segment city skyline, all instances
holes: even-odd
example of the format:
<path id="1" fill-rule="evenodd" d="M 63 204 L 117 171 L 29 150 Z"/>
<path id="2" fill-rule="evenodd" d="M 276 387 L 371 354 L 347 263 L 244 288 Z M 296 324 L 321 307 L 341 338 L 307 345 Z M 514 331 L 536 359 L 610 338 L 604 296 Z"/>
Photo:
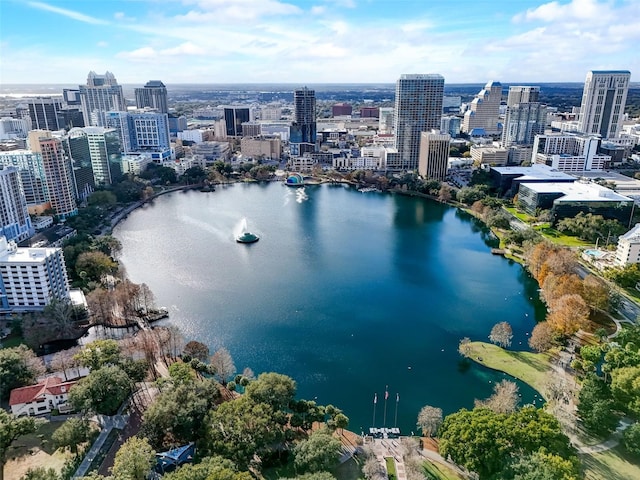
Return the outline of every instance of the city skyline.
<path id="1" fill-rule="evenodd" d="M 497 8 L 495 2 L 457 1 L 455 12 L 448 2 L 407 0 L 392 3 L 375 0 L 186 0 L 174 3 L 163 0 L 88 2 L 75 0 L 25 1 L 5 0 L 0 4 L 0 54 L 3 59 L 0 75 L 0 84 L 31 83 L 83 83 L 89 70 L 114 72 L 120 83 L 141 83 L 158 78 L 165 83 L 277 83 L 285 79 L 290 83 L 392 83 L 403 73 L 441 73 L 448 83 L 480 83 L 491 79 L 503 82 L 582 82 L 588 70 L 626 69 L 638 72 L 640 57 L 633 47 L 640 41 L 640 3 L 624 0 L 601 1 L 593 0 L 505 2 Z"/>

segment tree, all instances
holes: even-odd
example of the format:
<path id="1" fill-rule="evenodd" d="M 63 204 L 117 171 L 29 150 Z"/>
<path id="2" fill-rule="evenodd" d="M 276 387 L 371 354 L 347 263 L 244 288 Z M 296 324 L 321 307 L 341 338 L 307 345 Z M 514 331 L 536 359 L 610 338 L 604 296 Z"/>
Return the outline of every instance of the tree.
<path id="1" fill-rule="evenodd" d="M 592 433 L 599 435 L 605 435 L 614 431 L 618 424 L 619 415 L 616 413 L 615 404 L 608 384 L 591 372 L 584 380 L 578 396 L 579 402 L 577 412 L 585 428 Z"/>
<path id="2" fill-rule="evenodd" d="M 272 372 L 270 373 L 263 373 L 259 375 L 258 379 L 247 385 L 246 394 L 256 402 L 260 402 L 268 404 L 276 410 L 281 410 L 288 407 L 289 403 L 294 399 L 296 391 L 296 383 L 288 376 Z"/>
<path id="3" fill-rule="evenodd" d="M 608 286 L 604 282 L 593 275 L 589 275 L 584 278 L 582 285 L 583 289 L 583 298 L 588 305 L 593 310 L 600 310 L 605 311 L 609 309 L 610 297 L 610 291 Z"/>
<path id="4" fill-rule="evenodd" d="M 294 459 L 294 464 L 297 470 L 303 472 L 312 472 L 327 471 L 332 469 L 338 464 L 341 442 L 325 431 L 319 430 L 310 435 L 308 439 L 297 443 L 293 449 Z"/>
<path id="5" fill-rule="evenodd" d="M 531 333 L 528 343 L 531 348 L 539 352 L 546 352 L 553 346 L 554 342 L 553 330 L 552 329 L 548 322 L 543 321 L 535 325 Z"/>
<path id="6" fill-rule="evenodd" d="M 108 365 L 115 365 L 119 363 L 121 359 L 121 355 L 120 348 L 116 340 L 109 339 L 104 340 L 96 340 L 86 345 L 75 357 L 79 364 L 92 370 L 96 370 Z"/>
<path id="7" fill-rule="evenodd" d="M 424 435 L 431 437 L 436 433 L 443 422 L 443 414 L 442 409 L 430 406 L 424 406 L 420 411 L 417 418 L 417 425 L 422 431 Z"/>
<path id="8" fill-rule="evenodd" d="M 6 454 L 10 446 L 18 437 L 35 431 L 37 427 L 36 420 L 32 417 L 15 417 L 14 415 L 7 413 L 4 409 L 0 408 L 0 480 L 3 480 L 4 467 L 6 460 Z"/>
<path id="9" fill-rule="evenodd" d="M 438 193 L 438 200 L 442 202 L 449 202 L 452 198 L 451 188 L 446 185 L 442 185 Z"/>
<path id="10" fill-rule="evenodd" d="M 365 451 L 366 459 L 363 466 L 362 470 L 364 475 L 367 480 L 388 480 L 387 472 L 386 471 L 378 460 L 374 452 L 369 447 L 365 447 Z"/>
<path id="11" fill-rule="evenodd" d="M 562 296 L 552 304 L 551 311 L 547 318 L 547 321 L 554 331 L 563 335 L 570 335 L 582 328 L 586 327 L 589 314 L 589 309 L 585 302 L 580 295 L 574 294 Z"/>
<path id="12" fill-rule="evenodd" d="M 507 347 L 511 345 L 511 341 L 513 336 L 512 328 L 508 322 L 501 322 L 494 325 L 489 336 L 490 341 L 503 347 Z"/>
<path id="13" fill-rule="evenodd" d="M 25 474 L 21 478 L 21 480 L 57 480 L 60 478 L 55 470 L 52 468 L 37 467 L 36 469 L 29 468 Z"/>
<path id="14" fill-rule="evenodd" d="M 146 439 L 141 439 L 135 436 L 128 439 L 120 448 L 116 454 L 112 471 L 114 480 L 146 480 L 156 462 L 156 453 L 151 447 Z"/>
<path id="15" fill-rule="evenodd" d="M 143 417 L 142 426 L 143 435 L 148 438 L 151 445 L 159 449 L 170 448 L 193 441 L 199 441 L 204 437 L 206 426 L 206 417 L 220 396 L 217 386 L 212 380 L 205 379 L 189 382 L 179 383 L 161 393 L 145 412 Z"/>
<path id="16" fill-rule="evenodd" d="M 229 352 L 226 348 L 222 347 L 212 355 L 210 363 L 215 372 L 215 377 L 225 386 L 228 380 L 228 379 L 236 373 L 236 368 Z"/>
<path id="17" fill-rule="evenodd" d="M 465 337 L 460 340 L 459 344 L 458 351 L 463 357 L 467 358 L 470 356 L 471 352 L 471 344 L 470 346 L 471 340 L 467 337 Z"/>
<path id="18" fill-rule="evenodd" d="M 272 407 L 265 403 L 256 403 L 249 396 L 245 395 L 237 399 L 223 403 L 211 413 L 208 425 L 209 429 L 206 438 L 208 439 L 209 451 L 214 452 L 234 461 L 242 469 L 247 468 L 255 455 L 259 456 L 268 451 L 271 446 L 282 438 L 282 425 Z"/>
<path id="19" fill-rule="evenodd" d="M 623 405 L 626 411 L 636 416 L 640 416 L 640 367 L 625 367 L 614 369 L 611 373 L 611 391 L 615 399 Z"/>
<path id="20" fill-rule="evenodd" d="M 72 453 L 77 454 L 79 444 L 87 441 L 89 428 L 88 422 L 82 418 L 69 418 L 53 433 L 52 440 L 56 448 L 64 448 L 69 447 Z"/>
<path id="21" fill-rule="evenodd" d="M 511 413 L 515 411 L 519 402 L 518 387 L 515 383 L 507 380 L 503 380 L 494 385 L 494 392 L 487 400 L 475 400 L 475 408 L 481 407 L 488 408 L 497 413 Z"/>
<path id="22" fill-rule="evenodd" d="M 102 235 L 94 239 L 91 246 L 92 250 L 96 250 L 101 252 L 110 257 L 114 257 L 121 252 L 122 248 L 121 242 L 116 238 L 110 235 Z"/>
<path id="23" fill-rule="evenodd" d="M 80 380 L 69 392 L 69 401 L 77 410 L 94 412 L 98 414 L 112 415 L 117 411 L 120 406 L 129 395 L 132 389 L 131 380 L 121 368 L 116 366 L 106 366 L 93 371 L 90 375 Z"/>
<path id="24" fill-rule="evenodd" d="M 42 361 L 36 356 L 34 352 L 24 345 L 20 345 L 16 347 L 0 349 L 0 398 L 8 398 L 12 389 L 32 384 L 38 376 L 42 375 L 45 370 Z"/>
<path id="25" fill-rule="evenodd" d="M 109 256 L 99 251 L 82 252 L 77 259 L 75 268 L 77 273 L 85 279 L 85 281 L 93 281 L 99 283 L 105 275 L 113 274 L 117 271 L 118 265 Z"/>
<path id="26" fill-rule="evenodd" d="M 75 368 L 77 368 L 78 362 L 74 357 L 80 351 L 80 347 L 73 347 L 73 348 L 56 352 L 51 358 L 51 367 L 54 371 L 63 373 L 65 381 L 69 380 L 68 379 L 68 370 Z"/>
<path id="27" fill-rule="evenodd" d="M 636 422 L 623 431 L 623 442 L 626 449 L 632 454 L 637 456 L 640 455 L 640 423 Z"/>
<path id="28" fill-rule="evenodd" d="M 117 199 L 115 195 L 111 192 L 106 190 L 99 190 L 93 192 L 87 199 L 88 205 L 93 206 L 111 206 L 117 204 Z"/>
<path id="29" fill-rule="evenodd" d="M 114 318 L 115 299 L 112 293 L 102 288 L 96 288 L 88 293 L 86 297 L 93 324 L 101 324 L 112 325 Z"/>
<path id="30" fill-rule="evenodd" d="M 580 478 L 580 466 L 576 459 L 572 459 L 566 460 L 559 456 L 550 453 L 546 453 L 542 449 L 529 455 L 517 457 L 510 467 L 513 480 L 578 480 Z"/>
<path id="31" fill-rule="evenodd" d="M 189 359 L 194 358 L 204 362 L 209 358 L 209 347 L 205 344 L 201 342 L 197 341 L 189 341 L 185 346 L 183 350 L 183 355 L 189 357 Z"/>
<path id="32" fill-rule="evenodd" d="M 211 457 L 205 457 L 202 461 L 197 464 L 188 464 L 178 468 L 175 472 L 164 475 L 162 480 L 251 480 L 253 478 L 249 472 L 239 472 L 237 467 L 232 461 L 216 455 Z"/>
<path id="33" fill-rule="evenodd" d="M 169 374 L 171 378 L 175 385 L 188 384 L 194 381 L 196 377 L 195 372 L 192 367 L 188 364 L 179 361 L 175 362 L 169 366 Z"/>

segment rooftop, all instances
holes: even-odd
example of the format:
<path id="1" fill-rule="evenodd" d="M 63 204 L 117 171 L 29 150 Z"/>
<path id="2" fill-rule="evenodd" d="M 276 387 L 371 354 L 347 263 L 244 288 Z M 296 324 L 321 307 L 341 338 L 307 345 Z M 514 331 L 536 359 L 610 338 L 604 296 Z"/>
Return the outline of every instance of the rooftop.
<path id="1" fill-rule="evenodd" d="M 37 399 L 42 398 L 47 394 L 52 395 L 60 395 L 68 392 L 72 386 L 77 382 L 73 381 L 64 381 L 59 377 L 48 377 L 42 382 L 34 385 L 13 389 L 10 394 L 9 405 L 17 405 L 31 402 Z"/>
<path id="2" fill-rule="evenodd" d="M 529 189 L 538 193 L 558 193 L 565 194 L 560 198 L 564 202 L 597 202 L 606 201 L 633 202 L 631 198 L 619 194 L 608 188 L 592 183 L 577 182 L 571 183 L 546 182 L 544 183 L 522 183 L 521 185 Z"/>
<path id="3" fill-rule="evenodd" d="M 492 170 L 494 170 L 502 175 L 519 175 L 522 177 L 516 177 L 521 180 L 532 179 L 540 180 L 538 179 L 549 179 L 550 181 L 557 180 L 576 180 L 575 177 L 563 172 L 561 172 L 546 165 L 542 164 L 534 164 L 529 167 L 520 166 L 498 167 L 492 167 Z"/>

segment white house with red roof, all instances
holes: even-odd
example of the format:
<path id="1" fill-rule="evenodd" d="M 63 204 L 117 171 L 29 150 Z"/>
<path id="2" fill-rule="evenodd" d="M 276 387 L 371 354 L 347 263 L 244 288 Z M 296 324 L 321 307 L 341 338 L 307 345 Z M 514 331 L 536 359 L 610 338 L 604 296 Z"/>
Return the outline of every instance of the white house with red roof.
<path id="1" fill-rule="evenodd" d="M 64 381 L 58 377 L 48 377 L 39 384 L 13 389 L 10 394 L 9 404 L 14 415 L 19 416 L 28 416 L 46 414 L 57 408 L 62 414 L 72 410 L 71 406 L 67 403 L 69 390 L 75 385 L 76 381 Z"/>

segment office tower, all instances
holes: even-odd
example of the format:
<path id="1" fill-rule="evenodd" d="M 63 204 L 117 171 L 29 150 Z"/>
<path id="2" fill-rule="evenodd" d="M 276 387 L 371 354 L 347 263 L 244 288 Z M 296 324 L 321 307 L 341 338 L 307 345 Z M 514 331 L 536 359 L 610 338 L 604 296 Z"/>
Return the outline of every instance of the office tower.
<path id="1" fill-rule="evenodd" d="M 452 138 L 459 136 L 461 128 L 461 118 L 457 116 L 442 116 L 441 122 L 440 131 L 444 133 L 448 133 Z"/>
<path id="2" fill-rule="evenodd" d="M 621 131 L 630 78 L 630 72 L 625 70 L 619 71 L 588 71 L 584 87 L 579 118 L 578 130 L 583 133 L 591 135 L 596 134 L 604 138 L 617 138 Z"/>
<path id="3" fill-rule="evenodd" d="M 502 135 L 501 143 L 503 147 L 508 148 L 514 145 L 532 145 L 536 135 L 544 133 L 546 122 L 547 110 L 546 106 L 536 102 L 524 103 L 525 102 L 508 106 L 506 112 Z"/>
<path id="4" fill-rule="evenodd" d="M 5 168 L 10 167 L 16 167 L 20 173 L 21 182 L 27 205 L 34 213 L 44 211 L 48 206 L 48 194 L 41 153 L 28 150 L 13 150 L 15 151 L 0 152 L 0 166 Z"/>
<path id="5" fill-rule="evenodd" d="M 171 158 L 171 149 L 169 131 L 169 122 L 167 114 L 148 112 L 108 112 L 107 117 L 107 127 L 115 129 L 118 134 L 122 151 L 126 154 L 147 153 L 156 163 L 160 163 Z"/>
<path id="6" fill-rule="evenodd" d="M 28 100 L 28 107 L 33 129 L 38 129 L 54 131 L 58 130 L 64 126 L 59 124 L 59 117 L 62 111 L 62 100 L 58 98 L 48 97 L 33 97 Z"/>
<path id="7" fill-rule="evenodd" d="M 15 167 L 8 167 L 4 168 L 0 167 L 0 234 L 10 240 L 20 242 L 28 238 L 34 234 L 34 230 L 29 215 L 25 196 L 21 184 L 19 170 Z"/>
<path id="8" fill-rule="evenodd" d="M 31 128 L 31 122 L 29 118 L 20 118 L 4 117 L 0 119 L 0 140 L 7 140 L 17 138 L 22 138 L 26 137 L 27 133 Z"/>
<path id="9" fill-rule="evenodd" d="M 75 106 L 80 107 L 82 103 L 81 102 L 81 98 L 79 89 L 63 89 L 63 99 L 66 106 L 71 106 L 71 107 Z"/>
<path id="10" fill-rule="evenodd" d="M 316 106 L 315 91 L 304 87 L 294 91 L 295 120 L 292 125 L 290 131 L 290 147 L 292 155 L 301 155 L 314 152 L 316 148 L 317 131 L 316 118 Z"/>
<path id="11" fill-rule="evenodd" d="M 244 107 L 230 106 L 228 107 L 224 107 L 224 118 L 226 126 L 226 135 L 230 137 L 242 137 L 242 124 L 252 120 L 252 113 L 250 107 Z"/>
<path id="12" fill-rule="evenodd" d="M 451 138 L 449 134 L 442 134 L 437 129 L 430 132 L 421 132 L 420 143 L 418 173 L 422 176 L 428 179 L 435 179 L 440 181 L 444 181 L 447 173 L 450 142 Z"/>
<path id="13" fill-rule="evenodd" d="M 122 86 L 118 85 L 114 75 L 108 71 L 103 75 L 99 75 L 92 71 L 88 74 L 87 85 L 79 85 L 79 91 L 84 121 L 85 126 L 106 126 L 106 113 L 112 111 L 126 111 L 126 106 L 122 90 Z"/>
<path id="14" fill-rule="evenodd" d="M 65 154 L 61 140 L 56 138 L 45 138 L 39 138 L 39 143 L 51 208 L 57 216 L 63 219 L 77 214 L 77 206 L 75 200 L 71 169 L 68 159 Z"/>
<path id="15" fill-rule="evenodd" d="M 100 127 L 85 127 L 83 130 L 87 137 L 92 169 L 95 185 L 103 186 L 112 184 L 115 179 L 119 174 L 117 165 L 120 163 L 121 142 L 117 130 Z"/>
<path id="16" fill-rule="evenodd" d="M 69 297 L 69 287 L 63 253 L 61 248 L 17 248 L 15 241 L 8 242 L 6 238 L 0 236 L 0 292 L 0 311 L 36 311 L 41 310 L 55 298 L 65 299 Z"/>
<path id="17" fill-rule="evenodd" d="M 509 89 L 507 102 L 507 106 L 512 106 L 517 104 L 526 103 L 535 103 L 539 101 L 540 87 L 536 86 L 510 86 Z"/>
<path id="18" fill-rule="evenodd" d="M 380 113 L 379 108 L 380 107 L 361 107 L 360 112 L 360 117 L 363 118 L 379 118 Z"/>
<path id="19" fill-rule="evenodd" d="M 502 94 L 502 85 L 498 82 L 488 82 L 485 86 L 476 96 L 465 113 L 462 127 L 462 131 L 472 136 L 496 135 L 500 133 L 499 126 L 499 113 Z"/>
<path id="20" fill-rule="evenodd" d="M 387 167 L 392 170 L 417 170 L 418 164 L 421 136 L 422 132 L 440 128 L 444 86 L 444 78 L 438 74 L 403 74 L 396 83 L 394 128 L 395 132 L 397 156 L 393 157 L 393 161 L 387 160 Z"/>
<path id="21" fill-rule="evenodd" d="M 394 118 L 394 111 L 393 107 L 381 107 L 379 110 L 379 129 L 380 133 L 389 133 L 393 130 Z"/>
<path id="22" fill-rule="evenodd" d="M 611 156 L 597 153 L 602 139 L 597 135 L 589 135 L 573 133 L 557 133 L 553 134 L 536 135 L 534 141 L 532 152 L 531 163 L 541 163 L 563 172 L 572 172 L 577 173 L 585 171 L 597 171 L 605 169 L 611 160 Z"/>
<path id="23" fill-rule="evenodd" d="M 83 128 L 72 128 L 62 140 L 65 151 L 70 160 L 75 197 L 79 200 L 84 200 L 94 191 L 96 183 L 95 183 L 91 161 L 91 155 L 87 135 Z M 91 128 L 101 128 L 99 127 L 88 127 Z"/>
<path id="24" fill-rule="evenodd" d="M 164 84 L 158 80 L 150 80 L 141 88 L 135 88 L 135 93 L 136 107 L 141 109 L 146 108 L 151 108 L 155 109 L 160 113 L 168 113 L 167 90 Z"/>

